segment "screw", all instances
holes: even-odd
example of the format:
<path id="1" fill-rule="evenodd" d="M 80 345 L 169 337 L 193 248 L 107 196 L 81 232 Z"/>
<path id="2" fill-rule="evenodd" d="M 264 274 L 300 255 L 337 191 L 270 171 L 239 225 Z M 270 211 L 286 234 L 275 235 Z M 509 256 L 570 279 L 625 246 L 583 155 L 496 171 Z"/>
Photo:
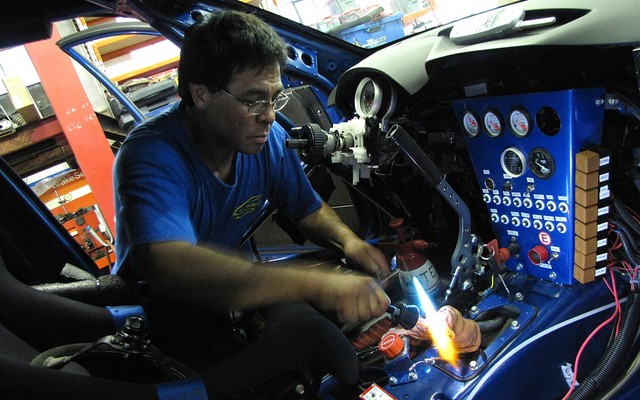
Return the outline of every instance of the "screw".
<path id="1" fill-rule="evenodd" d="M 516 320 L 515 320 L 511 322 L 511 328 L 514 329 L 519 329 L 520 325 L 518 321 Z"/>
<path id="2" fill-rule="evenodd" d="M 475 306 L 472 306 L 470 310 L 472 314 L 475 314 L 479 312 L 477 311 L 479 311 L 477 306 L 473 305 Z"/>
<path id="3" fill-rule="evenodd" d="M 515 295 L 515 299 L 518 301 L 522 301 L 524 299 L 524 295 L 520 292 L 517 292 Z"/>
<path id="4" fill-rule="evenodd" d="M 389 378 L 389 382 L 392 386 L 393 385 L 397 384 L 397 378 L 392 376 L 392 377 Z"/>
<path id="5" fill-rule="evenodd" d="M 551 280 L 555 280 L 557 276 L 555 272 L 550 272 L 549 277 Z"/>
<path id="6" fill-rule="evenodd" d="M 418 378 L 417 373 L 413 371 L 411 371 L 410 373 L 409 371 L 408 378 L 412 381 L 419 379 Z"/>
<path id="7" fill-rule="evenodd" d="M 516 268 L 519 272 L 520 271 L 524 268 L 523 267 L 522 263 L 518 263 L 516 266 Z"/>
<path id="8" fill-rule="evenodd" d="M 305 393 L 305 386 L 302 384 L 297 384 L 295 388 L 296 393 L 301 395 Z"/>
<path id="9" fill-rule="evenodd" d="M 469 362 L 469 366 L 471 370 L 476 370 L 478 367 L 477 362 L 476 360 L 472 360 Z"/>

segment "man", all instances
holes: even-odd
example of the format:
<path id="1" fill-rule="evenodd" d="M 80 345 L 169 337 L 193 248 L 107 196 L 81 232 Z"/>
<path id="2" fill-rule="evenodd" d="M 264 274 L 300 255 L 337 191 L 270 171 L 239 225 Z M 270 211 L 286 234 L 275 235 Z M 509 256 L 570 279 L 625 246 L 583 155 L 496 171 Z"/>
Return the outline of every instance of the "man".
<path id="1" fill-rule="evenodd" d="M 365 321 L 384 313 L 390 301 L 373 277 L 362 274 L 344 274 L 307 267 L 275 267 L 256 264 L 242 255 L 241 239 L 267 200 L 292 219 L 313 242 L 336 246 L 343 251 L 348 261 L 370 275 L 387 275 L 390 269 L 382 253 L 356 236 L 312 189 L 294 152 L 285 148 L 285 132 L 275 121 L 275 112 L 286 104 L 280 74 L 286 62 L 285 44 L 271 28 L 254 16 L 236 12 L 219 12 L 193 26 L 184 38 L 179 69 L 180 103 L 167 113 L 134 129 L 121 148 L 114 168 L 116 197 L 118 261 L 114 271 L 132 281 L 145 281 L 146 309 L 154 342 L 169 355 L 198 370 L 223 399 L 241 388 L 259 385 L 281 373 L 328 370 L 349 384 L 356 381 L 358 370 L 355 354 L 337 328 L 306 303 L 320 310 L 335 313 L 341 322 Z M 227 318 L 230 310 L 258 310 L 265 327 L 263 337 L 245 347 L 229 339 L 237 329 Z"/>

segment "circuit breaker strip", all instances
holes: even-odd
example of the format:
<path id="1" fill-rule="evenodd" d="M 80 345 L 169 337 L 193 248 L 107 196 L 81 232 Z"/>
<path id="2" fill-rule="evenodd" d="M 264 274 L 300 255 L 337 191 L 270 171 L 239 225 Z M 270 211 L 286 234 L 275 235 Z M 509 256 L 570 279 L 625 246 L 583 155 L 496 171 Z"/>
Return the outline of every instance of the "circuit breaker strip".
<path id="1" fill-rule="evenodd" d="M 611 203 L 611 196 L 609 187 L 610 169 L 610 157 L 607 152 L 601 149 L 594 148 L 594 150 L 586 150 L 576 154 L 575 233 L 575 241 L 574 274 L 575 279 L 582 283 L 592 282 L 598 276 L 603 275 L 606 271 L 606 266 L 608 258 L 607 247 L 608 227 Z"/>

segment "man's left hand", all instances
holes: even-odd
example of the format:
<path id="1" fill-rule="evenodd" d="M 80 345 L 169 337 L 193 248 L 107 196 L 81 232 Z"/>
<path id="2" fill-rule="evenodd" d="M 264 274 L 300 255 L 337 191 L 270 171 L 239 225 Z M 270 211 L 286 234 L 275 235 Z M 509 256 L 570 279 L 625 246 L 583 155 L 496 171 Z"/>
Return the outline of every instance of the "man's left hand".
<path id="1" fill-rule="evenodd" d="M 387 277 L 390 273 L 390 268 L 386 259 L 382 252 L 370 244 L 360 239 L 354 239 L 347 242 L 343 245 L 343 250 L 348 264 L 352 264 L 358 267 L 364 271 L 380 279 Z"/>

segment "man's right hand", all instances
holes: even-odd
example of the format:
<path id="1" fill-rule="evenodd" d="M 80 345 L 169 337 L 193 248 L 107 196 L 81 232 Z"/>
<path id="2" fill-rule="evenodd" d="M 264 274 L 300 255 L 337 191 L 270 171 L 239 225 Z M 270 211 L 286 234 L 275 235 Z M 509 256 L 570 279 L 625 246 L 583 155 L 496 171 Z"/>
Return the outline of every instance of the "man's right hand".
<path id="1" fill-rule="evenodd" d="M 346 274 L 333 272 L 325 273 L 316 271 L 309 274 L 311 288 L 309 301 L 324 310 L 336 312 L 340 321 L 344 323 L 352 323 L 366 321 L 383 314 L 390 304 L 390 300 L 385 292 L 374 278 L 355 273 Z"/>

